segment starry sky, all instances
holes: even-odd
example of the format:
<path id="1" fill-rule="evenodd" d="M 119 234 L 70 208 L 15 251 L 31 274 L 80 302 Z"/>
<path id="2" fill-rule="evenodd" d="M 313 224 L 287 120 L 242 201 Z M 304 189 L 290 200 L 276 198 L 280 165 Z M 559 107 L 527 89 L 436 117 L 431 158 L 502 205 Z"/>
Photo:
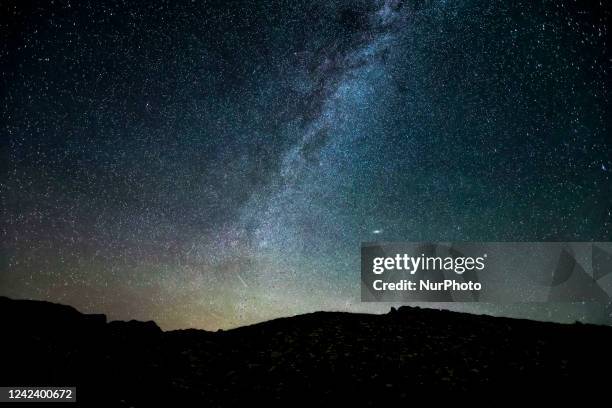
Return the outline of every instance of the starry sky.
<path id="1" fill-rule="evenodd" d="M 610 106 L 607 85 L 611 62 L 608 27 L 611 13 L 605 1 L 373 0 L 335 1 L 200 1 L 10 0 L 0 2 L 0 71 L 2 155 L 2 245 L 0 295 L 49 300 L 72 305 L 85 312 L 106 313 L 112 319 L 154 319 L 164 329 L 193 327 L 214 330 L 318 310 L 386 312 L 391 305 L 360 303 L 359 248 L 361 241 L 610 241 L 612 204 Z M 456 310 L 559 321 L 610 322 L 610 307 L 588 304 L 433 304 Z"/>

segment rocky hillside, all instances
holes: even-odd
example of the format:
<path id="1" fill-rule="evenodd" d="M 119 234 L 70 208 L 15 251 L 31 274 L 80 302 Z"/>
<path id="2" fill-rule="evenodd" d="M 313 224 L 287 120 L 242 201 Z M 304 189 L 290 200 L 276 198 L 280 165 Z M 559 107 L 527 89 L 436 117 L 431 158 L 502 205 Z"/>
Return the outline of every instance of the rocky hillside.
<path id="1" fill-rule="evenodd" d="M 430 399 L 467 392 L 471 395 L 500 392 L 507 394 L 535 392 L 544 396 L 597 391 L 610 382 L 605 374 L 612 361 L 612 327 L 577 324 L 565 325 L 406 307 L 381 315 L 322 312 L 275 320 L 227 331 L 211 332 L 199 330 L 163 331 L 153 322 L 107 322 L 105 315 L 85 315 L 68 306 L 42 302 L 0 298 L 0 316 L 4 345 L 0 385 L 43 385 L 76 386 L 79 406 L 150 406 L 154 403 L 172 403 L 176 406 L 225 406 L 275 400 L 284 404 L 339 401 L 360 405 L 377 405 L 384 402 L 407 400 L 423 395 Z"/>

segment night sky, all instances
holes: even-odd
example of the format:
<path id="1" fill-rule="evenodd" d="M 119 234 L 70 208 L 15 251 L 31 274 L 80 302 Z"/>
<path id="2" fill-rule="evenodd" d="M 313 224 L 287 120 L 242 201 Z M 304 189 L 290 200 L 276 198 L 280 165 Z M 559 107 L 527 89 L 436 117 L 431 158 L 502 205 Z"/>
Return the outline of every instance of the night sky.
<path id="1" fill-rule="evenodd" d="M 208 329 L 225 328 L 317 310 L 386 312 L 391 304 L 360 304 L 359 249 L 361 241 L 609 241 L 612 235 L 612 165 L 608 84 L 611 65 L 609 34 L 610 11 L 605 1 L 430 1 L 134 1 L 1 1 L 0 77 L 2 150 L 2 244 L 0 295 L 49 300 L 73 305 L 85 312 L 107 313 L 111 319 L 155 320 L 165 329 L 193 327 Z M 610 322 L 610 307 L 590 304 L 454 304 L 438 306 L 473 312 L 561 321 Z"/>

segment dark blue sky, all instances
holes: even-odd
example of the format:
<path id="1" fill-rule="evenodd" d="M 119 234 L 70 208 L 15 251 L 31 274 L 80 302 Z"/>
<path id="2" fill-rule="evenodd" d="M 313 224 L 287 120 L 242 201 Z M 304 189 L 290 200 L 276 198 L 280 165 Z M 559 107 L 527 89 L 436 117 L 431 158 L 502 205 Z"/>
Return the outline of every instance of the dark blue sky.
<path id="1" fill-rule="evenodd" d="M 164 327 L 230 327 L 279 316 L 323 309 L 382 311 L 390 305 L 362 305 L 359 301 L 359 242 L 372 240 L 555 241 L 610 240 L 612 197 L 608 88 L 611 59 L 607 42 L 610 12 L 597 2 L 576 2 L 403 1 L 302 2 L 288 1 L 164 1 L 57 1 L 7 2 L 2 5 L 1 79 L 3 120 L 3 255 L 0 295 L 49 299 L 119 318 L 155 319 Z M 453 305 L 462 310 L 557 320 L 606 321 L 598 305 Z"/>

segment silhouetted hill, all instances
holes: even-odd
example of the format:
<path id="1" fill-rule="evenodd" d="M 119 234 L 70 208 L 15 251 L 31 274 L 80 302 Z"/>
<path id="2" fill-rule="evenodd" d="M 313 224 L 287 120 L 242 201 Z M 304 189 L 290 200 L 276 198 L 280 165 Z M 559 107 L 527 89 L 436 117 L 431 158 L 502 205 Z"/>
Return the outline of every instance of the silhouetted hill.
<path id="1" fill-rule="evenodd" d="M 79 406 L 151 406 L 173 402 L 173 406 L 219 406 L 253 404 L 259 400 L 277 400 L 286 405 L 317 401 L 329 404 L 335 400 L 358 405 L 378 405 L 387 401 L 411 400 L 420 396 L 430 399 L 453 393 L 513 395 L 533 392 L 553 397 L 602 391 L 609 381 L 607 371 L 612 361 L 612 327 L 577 324 L 567 325 L 404 307 L 385 315 L 322 312 L 275 320 L 227 331 L 211 332 L 200 330 L 161 331 L 154 322 L 106 322 L 105 315 L 83 315 L 72 307 L 44 302 L 0 298 L 0 316 L 4 344 L 0 385 L 43 385 L 76 386 Z"/>

